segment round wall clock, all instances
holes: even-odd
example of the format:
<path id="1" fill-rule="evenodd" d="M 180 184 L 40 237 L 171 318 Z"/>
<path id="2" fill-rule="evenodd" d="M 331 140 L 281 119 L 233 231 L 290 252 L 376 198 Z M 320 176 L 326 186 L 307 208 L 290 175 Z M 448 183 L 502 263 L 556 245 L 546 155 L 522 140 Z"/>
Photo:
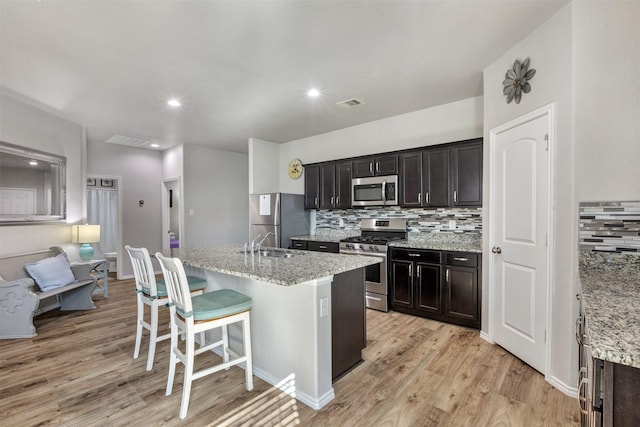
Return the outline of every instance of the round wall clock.
<path id="1" fill-rule="evenodd" d="M 303 170 L 303 166 L 300 160 L 298 159 L 294 159 L 289 162 L 288 166 L 288 170 L 289 176 L 293 179 L 298 179 L 302 174 Z"/>

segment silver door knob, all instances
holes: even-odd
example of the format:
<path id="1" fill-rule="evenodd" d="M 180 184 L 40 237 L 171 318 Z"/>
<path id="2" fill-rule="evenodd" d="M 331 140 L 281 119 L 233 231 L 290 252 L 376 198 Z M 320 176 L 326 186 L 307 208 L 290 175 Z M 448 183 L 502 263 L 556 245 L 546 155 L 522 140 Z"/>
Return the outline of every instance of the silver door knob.
<path id="1" fill-rule="evenodd" d="M 502 251 L 500 247 L 496 246 L 495 245 L 492 249 L 492 252 L 495 253 L 500 254 Z"/>

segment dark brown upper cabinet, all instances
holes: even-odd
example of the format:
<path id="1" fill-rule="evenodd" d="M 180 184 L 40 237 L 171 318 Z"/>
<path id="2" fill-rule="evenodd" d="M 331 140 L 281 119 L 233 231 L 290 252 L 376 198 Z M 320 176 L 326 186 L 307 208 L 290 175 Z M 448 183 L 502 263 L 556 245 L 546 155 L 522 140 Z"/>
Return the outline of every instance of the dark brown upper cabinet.
<path id="1" fill-rule="evenodd" d="M 353 178 L 357 178 L 373 176 L 394 175 L 398 174 L 398 154 L 389 154 L 391 155 L 374 156 L 357 159 L 353 161 Z"/>
<path id="2" fill-rule="evenodd" d="M 320 165 L 310 165 L 304 167 L 304 180 L 305 190 L 304 205 L 305 209 L 318 209 L 320 206 Z"/>
<path id="3" fill-rule="evenodd" d="M 319 180 L 320 198 L 319 209 L 345 209 L 351 207 L 351 171 L 352 165 L 351 161 L 324 163 L 320 165 Z"/>
<path id="4" fill-rule="evenodd" d="M 453 146 L 451 149 L 451 162 L 452 168 L 451 172 L 453 192 L 452 199 L 452 206 L 482 206 L 482 201 L 483 147 L 482 142 L 468 144 L 463 144 L 459 146 Z"/>
<path id="5" fill-rule="evenodd" d="M 402 207 L 444 207 L 449 206 L 450 196 L 449 165 L 449 149 L 430 149 L 425 151 L 404 153 L 400 155 L 400 172 L 402 188 Z"/>

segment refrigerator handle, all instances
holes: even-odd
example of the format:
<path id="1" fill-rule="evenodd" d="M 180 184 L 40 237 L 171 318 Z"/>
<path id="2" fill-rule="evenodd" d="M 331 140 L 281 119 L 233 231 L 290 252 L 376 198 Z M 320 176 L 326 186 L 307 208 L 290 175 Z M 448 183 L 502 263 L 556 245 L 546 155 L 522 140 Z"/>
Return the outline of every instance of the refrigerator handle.
<path id="1" fill-rule="evenodd" d="M 279 227 L 275 226 L 274 227 L 274 232 L 275 246 L 276 248 L 280 248 L 281 247 L 280 243 L 280 239 L 278 233 L 278 231 Z"/>
<path id="2" fill-rule="evenodd" d="M 280 222 L 280 208 L 281 208 L 280 204 L 281 200 L 280 199 L 281 193 L 276 193 L 275 196 L 275 202 L 273 222 L 274 225 L 281 225 Z M 277 243 L 277 238 L 276 241 Z"/>

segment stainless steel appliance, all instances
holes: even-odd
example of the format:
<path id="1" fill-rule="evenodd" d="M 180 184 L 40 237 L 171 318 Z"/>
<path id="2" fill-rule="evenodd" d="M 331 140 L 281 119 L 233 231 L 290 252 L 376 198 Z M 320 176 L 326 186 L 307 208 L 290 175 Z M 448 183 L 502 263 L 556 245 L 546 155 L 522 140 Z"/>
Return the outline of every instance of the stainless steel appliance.
<path id="1" fill-rule="evenodd" d="M 279 193 L 267 193 L 250 195 L 250 241 L 266 238 L 262 243 L 263 247 L 289 248 L 291 236 L 308 235 L 310 231 L 309 212 L 304 210 L 304 195 Z"/>
<path id="2" fill-rule="evenodd" d="M 392 241 L 407 240 L 407 220 L 399 219 L 362 219 L 361 224 L 361 235 L 340 240 L 339 250 L 341 254 L 350 254 L 381 257 L 383 262 L 366 267 L 365 279 L 366 295 L 366 307 L 386 312 L 389 308 L 388 297 L 388 287 L 387 244 Z"/>
<path id="3" fill-rule="evenodd" d="M 387 176 L 378 176 L 352 179 L 352 207 L 371 206 L 391 206 L 399 204 L 398 195 L 398 175 L 389 175 Z"/>

